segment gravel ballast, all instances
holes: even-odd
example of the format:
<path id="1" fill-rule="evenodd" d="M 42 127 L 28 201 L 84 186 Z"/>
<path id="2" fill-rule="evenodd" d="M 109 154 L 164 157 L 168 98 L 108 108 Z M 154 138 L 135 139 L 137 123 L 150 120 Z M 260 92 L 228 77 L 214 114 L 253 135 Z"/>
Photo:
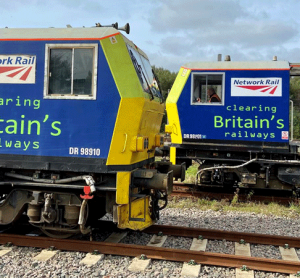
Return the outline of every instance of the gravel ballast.
<path id="1" fill-rule="evenodd" d="M 46 262 L 37 262 L 32 259 L 42 250 L 33 248 L 29 248 L 13 247 L 13 251 L 7 255 L 0 257 L 0 277 L 75 277 L 101 277 L 105 278 L 112 277 L 120 278 L 127 277 L 150 278 L 154 277 L 163 278 L 171 278 L 180 277 L 182 263 L 153 260 L 144 273 L 133 273 L 128 271 L 128 267 L 132 261 L 132 257 L 107 256 L 95 265 L 90 267 L 78 263 L 85 257 L 85 253 L 60 251 L 50 260 Z M 206 211 L 202 211 L 194 208 L 185 209 L 167 208 L 161 212 L 161 216 L 158 224 L 185 226 L 232 231 L 251 232 L 291 236 L 300 237 L 300 231 L 298 228 L 300 224 L 300 217 L 291 219 L 282 217 L 275 217 L 262 215 L 258 215 L 253 213 L 225 212 L 215 211 L 210 210 Z M 235 269 L 202 265 L 199 277 L 213 278 L 228 277 L 235 277 Z M 277 259 L 281 259 L 278 247 L 272 246 L 267 247 L 260 245 L 251 245 L 252 256 Z M 208 240 L 207 251 L 230 254 L 234 254 L 234 243 L 225 241 L 219 241 Z M 166 241 L 163 247 L 183 249 L 189 249 L 192 240 L 187 238 L 181 238 L 169 237 Z M 149 241 L 151 236 L 144 234 L 139 234 L 135 232 L 129 232 L 128 236 L 123 239 L 121 243 L 129 243 L 146 245 Z M 289 277 L 288 275 L 255 271 L 255 278 L 276 277 Z M 300 250 L 297 250 L 299 256 Z"/>

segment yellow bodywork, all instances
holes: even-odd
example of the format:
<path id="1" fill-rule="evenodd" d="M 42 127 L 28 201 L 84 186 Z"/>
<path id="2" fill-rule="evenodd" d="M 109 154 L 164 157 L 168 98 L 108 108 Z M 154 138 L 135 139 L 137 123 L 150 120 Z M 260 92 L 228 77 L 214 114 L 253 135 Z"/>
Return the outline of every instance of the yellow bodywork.
<path id="1" fill-rule="evenodd" d="M 149 94 L 145 93 L 141 85 L 127 48 L 126 43 L 137 49 L 140 55 L 145 56 L 145 54 L 139 50 L 129 41 L 120 34 L 115 36 L 114 44 L 109 38 L 100 41 L 113 76 L 121 98 L 112 140 L 109 153 L 107 160 L 107 165 L 129 165 L 154 157 L 155 142 L 155 138 L 159 131 L 165 107 L 158 99 L 151 99 Z M 134 138 L 148 138 L 148 149 L 141 150 L 139 147 L 142 139 L 138 139 L 136 148 L 131 148 Z M 152 149 L 152 153 L 147 151 Z"/>
<path id="2" fill-rule="evenodd" d="M 117 179 L 116 198 L 116 202 L 118 205 L 129 204 L 129 186 L 131 182 L 131 172 L 118 172 L 117 175 Z"/>
<path id="3" fill-rule="evenodd" d="M 132 229 L 137 230 L 143 229 L 153 224 L 153 220 L 151 218 L 149 204 L 149 196 L 145 196 L 144 198 L 135 199 L 132 197 L 130 197 L 130 192 L 131 176 L 132 172 L 117 172 L 117 185 L 116 196 L 117 210 L 118 228 L 128 228 Z"/>
<path id="4" fill-rule="evenodd" d="M 170 92 L 166 101 L 166 108 L 169 124 L 165 126 L 165 132 L 171 134 L 171 140 L 172 144 L 182 144 L 182 136 L 179 116 L 177 107 L 177 103 L 181 93 L 191 72 L 189 69 L 181 68 L 178 74 Z M 173 146 L 170 149 L 170 160 L 175 166 L 176 162 L 176 150 Z"/>
<path id="5" fill-rule="evenodd" d="M 170 163 L 171 161 L 173 165 L 176 165 L 176 148 L 174 147 L 170 147 Z"/>
<path id="6" fill-rule="evenodd" d="M 148 227 L 152 225 L 153 224 L 153 220 L 151 218 L 149 208 L 149 196 L 145 196 L 147 197 L 137 199 L 132 201 L 131 204 L 118 206 L 117 210 L 118 212 L 118 227 L 121 228 L 129 228 L 135 230 L 140 230 Z M 135 220 L 130 220 L 130 219 L 134 219 Z"/>
<path id="7" fill-rule="evenodd" d="M 111 144 L 107 161 L 107 165 L 129 165 L 154 157 L 155 143 L 156 134 L 158 134 L 163 114 L 164 106 L 155 101 L 143 98 L 123 98 L 121 101 Z M 146 138 L 148 138 L 148 149 L 143 149 L 143 143 Z M 148 150 L 153 150 L 149 152 Z"/>
<path id="8" fill-rule="evenodd" d="M 151 99 L 151 95 L 144 92 L 126 45 L 127 44 L 136 50 L 139 54 L 147 59 L 147 56 L 132 43 L 120 34 L 115 34 L 114 36 L 103 39 L 100 42 L 112 74 L 120 96 L 120 103 L 107 161 L 107 166 L 122 166 L 133 165 L 154 157 L 155 148 L 157 144 L 157 136 L 159 133 L 165 106 L 158 98 Z M 117 219 L 119 228 L 143 229 L 154 223 L 150 215 L 149 202 L 149 196 L 135 199 L 130 197 L 131 171 L 119 171 L 117 175 L 116 200 L 117 206 Z"/>

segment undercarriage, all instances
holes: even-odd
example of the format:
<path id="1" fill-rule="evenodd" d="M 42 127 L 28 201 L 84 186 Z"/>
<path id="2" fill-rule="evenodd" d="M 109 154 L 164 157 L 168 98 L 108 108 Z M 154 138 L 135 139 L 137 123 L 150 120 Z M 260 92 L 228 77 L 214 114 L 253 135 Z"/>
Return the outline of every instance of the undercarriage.
<path id="1" fill-rule="evenodd" d="M 108 213 L 120 229 L 131 228 L 137 230 L 144 229 L 146 225 L 150 225 L 159 219 L 159 212 L 166 206 L 168 194 L 172 191 L 173 171 L 172 167 L 176 170 L 170 163 L 155 163 L 151 169 L 139 168 L 133 171 L 90 174 L 83 173 L 82 175 L 72 172 L 64 172 L 6 169 L 2 169 L 0 176 L 0 226 L 13 225 L 22 216 L 27 217 L 29 223 L 51 237 L 66 238 L 76 234 L 90 234 L 100 218 Z M 180 166 L 178 172 L 181 177 L 184 170 Z"/>
<path id="2" fill-rule="evenodd" d="M 300 159 L 298 153 L 294 152 L 285 153 L 275 152 L 249 152 L 239 151 L 232 149 L 222 150 L 220 146 L 218 150 L 188 149 L 177 149 L 176 163 L 185 162 L 189 166 L 194 161 L 198 162 L 199 167 L 196 178 L 196 184 L 203 186 L 215 186 L 227 188 L 238 187 L 283 190 L 288 190 L 295 191 L 299 196 L 300 180 Z"/>

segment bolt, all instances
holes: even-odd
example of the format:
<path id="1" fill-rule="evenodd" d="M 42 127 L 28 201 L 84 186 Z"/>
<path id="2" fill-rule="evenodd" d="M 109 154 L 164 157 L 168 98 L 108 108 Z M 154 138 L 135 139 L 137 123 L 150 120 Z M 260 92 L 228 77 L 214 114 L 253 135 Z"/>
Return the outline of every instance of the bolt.
<path id="1" fill-rule="evenodd" d="M 50 246 L 48 249 L 48 251 L 54 251 L 56 248 L 54 246 Z"/>
<path id="2" fill-rule="evenodd" d="M 144 254 L 143 253 L 140 257 L 140 260 L 146 260 L 147 258 L 148 257 Z"/>
<path id="3" fill-rule="evenodd" d="M 159 231 L 161 232 L 158 232 L 158 236 L 163 236 L 163 232 Z"/>
<path id="4" fill-rule="evenodd" d="M 98 250 L 94 250 L 92 253 L 92 255 L 100 255 L 100 252 Z"/>
<path id="5" fill-rule="evenodd" d="M 289 244 L 285 244 L 284 247 L 284 249 L 290 249 Z"/>
<path id="6" fill-rule="evenodd" d="M 248 267 L 245 265 L 244 264 L 241 268 L 242 271 L 249 271 Z"/>
<path id="7" fill-rule="evenodd" d="M 195 260 L 190 260 L 188 263 L 188 265 L 196 265 L 196 264 Z"/>
<path id="8" fill-rule="evenodd" d="M 246 243 L 247 242 L 243 239 L 242 240 L 241 238 L 239 243 L 245 245 Z"/>
<path id="9" fill-rule="evenodd" d="M 201 235 L 199 235 L 198 238 L 198 240 L 203 240 L 203 236 Z"/>
<path id="10" fill-rule="evenodd" d="M 11 247 L 13 245 L 12 242 L 8 242 L 3 246 L 7 247 Z"/>

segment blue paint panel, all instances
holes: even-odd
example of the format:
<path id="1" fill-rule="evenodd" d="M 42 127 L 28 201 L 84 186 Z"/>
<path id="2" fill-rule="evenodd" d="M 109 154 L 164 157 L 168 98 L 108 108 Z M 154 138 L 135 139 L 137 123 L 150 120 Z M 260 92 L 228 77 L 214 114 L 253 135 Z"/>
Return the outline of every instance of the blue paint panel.
<path id="1" fill-rule="evenodd" d="M 212 140 L 256 141 L 288 143 L 289 121 L 289 70 L 220 70 L 219 72 L 225 73 L 225 96 L 224 105 L 191 105 L 191 82 L 192 74 L 189 78 L 181 94 L 177 104 L 183 139 L 184 141 L 205 139 Z M 261 78 L 265 79 L 272 78 L 281 78 L 282 82 L 282 96 L 274 96 L 270 97 L 262 96 L 231 96 L 231 78 Z M 196 73 L 202 71 L 192 71 Z"/>
<path id="2" fill-rule="evenodd" d="M 36 84 L 0 84 L 0 154 L 38 155 L 43 156 L 78 157 L 107 158 L 120 102 L 120 97 L 99 41 L 6 41 L 0 41 L 0 55 L 15 54 L 36 55 Z M 45 47 L 46 43 L 89 43 L 98 44 L 98 64 L 97 95 L 96 100 L 56 99 L 43 99 L 45 59 Z M 31 120 L 31 131 L 27 129 Z M 77 154 L 75 148 L 79 149 Z"/>

